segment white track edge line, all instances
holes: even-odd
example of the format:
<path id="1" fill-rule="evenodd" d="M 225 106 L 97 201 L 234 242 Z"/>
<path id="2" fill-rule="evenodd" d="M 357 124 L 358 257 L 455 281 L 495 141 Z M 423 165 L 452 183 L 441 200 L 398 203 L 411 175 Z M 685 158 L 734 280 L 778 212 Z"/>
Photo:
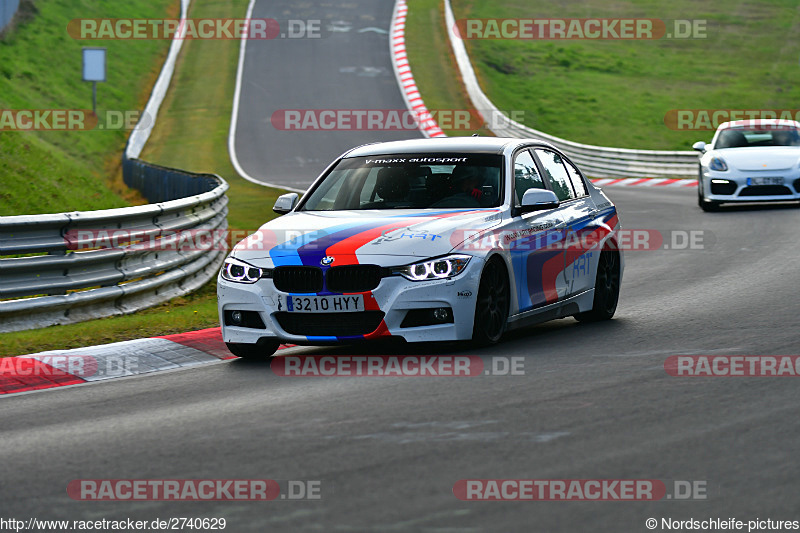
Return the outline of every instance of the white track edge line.
<path id="1" fill-rule="evenodd" d="M 240 103 L 240 97 L 248 36 L 245 32 L 240 41 L 239 59 L 237 69 L 236 83 L 234 93 L 231 118 L 228 139 L 228 146 L 229 158 L 236 172 L 244 179 L 252 183 L 259 185 L 304 194 L 306 190 L 261 181 L 254 178 L 245 171 L 239 162 L 235 147 L 236 130 L 238 125 L 238 118 Z M 246 15 L 246 20 L 250 21 L 256 0 L 250 0 Z"/>

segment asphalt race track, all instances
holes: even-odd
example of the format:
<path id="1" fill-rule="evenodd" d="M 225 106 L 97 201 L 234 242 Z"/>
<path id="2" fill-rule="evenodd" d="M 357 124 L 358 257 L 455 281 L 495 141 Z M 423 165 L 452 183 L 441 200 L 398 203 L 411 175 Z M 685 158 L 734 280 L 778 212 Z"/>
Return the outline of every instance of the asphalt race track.
<path id="1" fill-rule="evenodd" d="M 383 347 L 381 353 L 476 354 L 488 363 L 491 356 L 524 356 L 524 376 L 307 378 L 276 376 L 268 365 L 234 360 L 192 369 L 14 396 L 3 400 L 0 421 L 2 429 L 0 502 L 17 517 L 110 518 L 226 517 L 229 531 L 645 531 L 646 518 L 797 519 L 798 382 L 788 377 L 673 377 L 664 372 L 664 359 L 675 354 L 742 355 L 797 354 L 798 227 L 800 210 L 793 206 L 728 209 L 707 215 L 697 208 L 693 189 L 607 188 L 620 210 L 624 228 L 663 232 L 702 230 L 706 249 L 629 251 L 618 314 L 612 322 L 586 325 L 569 318 L 513 333 L 494 349 L 473 350 L 468 346 Z M 69 499 L 65 488 L 72 479 L 229 479 L 322 480 L 321 501 L 228 502 L 82 502 Z M 707 500 L 636 502 L 462 502 L 452 494 L 458 479 L 524 479 L 645 479 L 706 481 Z M 352 349 L 296 348 L 295 353 L 376 354 L 376 347 Z"/>
<path id="2" fill-rule="evenodd" d="M 289 131 L 277 128 L 270 119 L 285 110 L 405 110 L 406 106 L 394 75 L 390 56 L 388 32 L 392 14 L 393 2 L 377 2 L 370 0 L 355 0 L 334 4 L 326 2 L 294 2 L 290 0 L 256 1 L 252 17 L 277 19 L 284 30 L 289 19 L 305 21 L 321 20 L 317 38 L 289 38 L 265 40 L 250 40 L 247 44 L 235 141 L 236 155 L 243 170 L 255 180 L 305 190 L 331 161 L 350 148 L 363 143 L 423 137 L 419 131 L 315 130 Z"/>

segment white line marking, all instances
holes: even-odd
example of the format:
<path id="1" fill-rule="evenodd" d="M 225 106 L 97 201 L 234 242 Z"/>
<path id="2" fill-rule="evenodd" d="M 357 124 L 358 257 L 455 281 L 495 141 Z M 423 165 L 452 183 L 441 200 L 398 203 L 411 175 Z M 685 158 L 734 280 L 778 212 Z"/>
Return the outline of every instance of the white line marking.
<path id="1" fill-rule="evenodd" d="M 244 62 L 246 54 L 247 40 L 247 35 L 243 33 L 240 43 L 240 50 L 235 89 L 233 101 L 231 121 L 228 140 L 228 144 L 229 156 L 232 164 L 239 175 L 247 181 L 263 186 L 270 187 L 300 193 L 305 193 L 305 189 L 300 189 L 261 181 L 254 178 L 245 171 L 239 162 L 235 147 L 235 139 L 237 126 L 244 66 Z M 246 20 L 251 20 L 256 0 L 250 0 L 246 16 Z"/>

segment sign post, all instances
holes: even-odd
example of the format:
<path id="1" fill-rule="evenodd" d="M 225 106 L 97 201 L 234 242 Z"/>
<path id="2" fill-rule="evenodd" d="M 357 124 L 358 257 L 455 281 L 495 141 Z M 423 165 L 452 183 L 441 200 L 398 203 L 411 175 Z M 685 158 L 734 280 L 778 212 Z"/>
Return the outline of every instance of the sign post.
<path id="1" fill-rule="evenodd" d="M 106 82 L 106 48 L 83 47 L 82 52 L 82 71 L 83 81 L 91 81 L 93 84 L 93 111 L 96 116 L 97 98 L 97 82 Z"/>

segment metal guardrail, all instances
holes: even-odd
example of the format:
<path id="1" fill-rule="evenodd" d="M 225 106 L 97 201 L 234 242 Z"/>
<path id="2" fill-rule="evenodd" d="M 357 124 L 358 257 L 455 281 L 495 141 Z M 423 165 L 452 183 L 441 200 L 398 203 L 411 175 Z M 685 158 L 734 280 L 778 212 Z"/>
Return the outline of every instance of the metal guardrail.
<path id="1" fill-rule="evenodd" d="M 193 291 L 215 276 L 226 254 L 227 204 L 227 183 L 218 176 L 191 173 L 152 165 L 138 160 L 125 160 L 132 174 L 125 177 L 139 182 L 148 199 L 160 199 L 155 203 L 137 207 L 94 211 L 0 217 L 0 298 L 7 300 L 0 301 L 0 333 L 82 321 L 100 317 L 130 313 Z M 175 236 L 203 234 L 203 246 L 182 246 Z M 109 235 L 108 243 L 115 246 L 97 247 Z M 180 197 L 182 191 L 192 191 L 188 197 Z M 111 242 L 111 236 L 119 236 L 119 242 Z"/>
<path id="2" fill-rule="evenodd" d="M 482 91 L 471 63 L 463 40 L 458 37 L 453 30 L 455 26 L 455 19 L 450 0 L 444 0 L 446 29 L 465 87 L 474 107 L 480 112 L 495 134 L 504 137 L 531 138 L 547 141 L 561 150 L 578 164 L 585 173 L 593 177 L 633 177 L 696 178 L 698 167 L 698 153 L 693 151 L 669 151 L 641 150 L 605 147 L 577 143 L 556 137 L 534 129 L 512 120 L 498 109 Z"/>
<path id="3" fill-rule="evenodd" d="M 123 160 L 139 158 L 156 124 L 159 111 L 170 85 L 178 57 L 185 39 L 180 37 L 181 33 L 177 33 L 172 41 L 166 58 L 159 75 L 154 85 L 149 99 L 142 114 L 139 122 L 132 132 L 128 140 Z M 187 17 L 189 8 L 192 0 L 180 0 L 181 8 L 181 29 L 186 27 L 184 21 Z"/>

